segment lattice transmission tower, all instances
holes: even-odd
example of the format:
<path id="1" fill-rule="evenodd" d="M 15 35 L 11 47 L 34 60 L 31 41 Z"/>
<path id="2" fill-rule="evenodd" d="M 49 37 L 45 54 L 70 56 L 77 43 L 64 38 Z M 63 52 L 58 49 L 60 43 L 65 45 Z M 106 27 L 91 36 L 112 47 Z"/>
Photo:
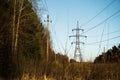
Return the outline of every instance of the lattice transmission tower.
<path id="1" fill-rule="evenodd" d="M 76 31 L 76 34 L 75 35 L 71 35 L 68 37 L 72 38 L 70 37 L 75 37 L 76 41 L 71 42 L 71 44 L 75 44 L 74 58 L 76 60 L 78 56 L 80 58 L 80 62 L 82 62 L 82 55 L 80 46 L 81 42 L 82 44 L 86 44 L 84 42 L 80 41 L 80 37 L 82 37 L 86 38 L 88 37 L 84 35 L 80 35 L 80 31 L 84 31 L 84 29 L 80 29 L 79 26 L 79 22 L 77 20 L 77 25 L 75 29 L 72 29 L 72 31 Z M 77 52 L 78 50 L 78 54 Z"/>

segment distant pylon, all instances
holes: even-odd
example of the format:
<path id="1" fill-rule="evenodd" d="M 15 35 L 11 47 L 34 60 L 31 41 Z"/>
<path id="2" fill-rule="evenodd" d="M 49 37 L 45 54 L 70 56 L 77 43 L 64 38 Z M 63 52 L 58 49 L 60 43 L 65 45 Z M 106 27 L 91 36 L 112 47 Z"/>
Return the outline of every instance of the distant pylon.
<path id="1" fill-rule="evenodd" d="M 74 30 L 73 28 L 72 31 L 76 31 L 76 35 L 72 35 L 68 37 L 75 37 L 76 39 L 76 41 L 75 42 L 71 42 L 71 44 L 75 44 L 74 58 L 76 60 L 78 56 L 80 58 L 80 62 L 82 62 L 82 54 L 80 48 L 80 43 L 85 44 L 85 43 L 80 41 L 80 37 L 84 37 L 87 38 L 87 36 L 81 35 L 80 34 L 79 30 L 80 31 L 84 31 L 84 29 L 80 29 L 79 26 L 79 22 L 77 20 L 77 26 Z M 78 54 L 77 52 L 78 50 Z"/>

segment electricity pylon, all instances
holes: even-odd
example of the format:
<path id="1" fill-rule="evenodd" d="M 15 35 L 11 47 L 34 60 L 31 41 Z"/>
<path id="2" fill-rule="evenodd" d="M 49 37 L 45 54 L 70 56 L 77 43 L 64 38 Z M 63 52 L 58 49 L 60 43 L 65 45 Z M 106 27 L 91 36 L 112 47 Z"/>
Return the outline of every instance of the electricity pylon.
<path id="1" fill-rule="evenodd" d="M 80 29 L 79 26 L 79 22 L 77 20 L 77 26 L 74 30 L 73 28 L 72 31 L 76 31 L 76 35 L 71 35 L 68 37 L 72 38 L 70 37 L 75 37 L 76 39 L 76 41 L 75 42 L 71 42 L 71 44 L 75 44 L 74 58 L 76 60 L 78 56 L 80 58 L 80 62 L 82 62 L 82 56 L 80 48 L 80 45 L 81 43 L 84 44 L 86 43 L 80 41 L 80 37 L 84 37 L 87 38 L 87 36 L 81 35 L 80 34 L 79 30 L 80 31 L 84 31 L 84 29 Z M 78 54 L 77 52 L 78 50 Z"/>

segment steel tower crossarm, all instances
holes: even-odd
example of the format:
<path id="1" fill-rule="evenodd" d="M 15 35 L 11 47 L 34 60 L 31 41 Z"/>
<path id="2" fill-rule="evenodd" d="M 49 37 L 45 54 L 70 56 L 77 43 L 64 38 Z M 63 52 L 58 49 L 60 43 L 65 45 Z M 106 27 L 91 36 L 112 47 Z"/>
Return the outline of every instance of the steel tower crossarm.
<path id="1" fill-rule="evenodd" d="M 69 38 L 73 37 L 76 38 L 76 41 L 71 42 L 71 44 L 75 44 L 75 46 L 74 57 L 75 61 L 78 55 L 80 59 L 80 62 L 82 62 L 82 56 L 80 48 L 80 45 L 81 43 L 84 44 L 86 43 L 80 41 L 80 37 L 85 37 L 86 38 L 88 37 L 84 35 L 80 35 L 80 31 L 84 31 L 84 29 L 80 29 L 79 26 L 79 22 L 77 20 L 77 26 L 74 30 L 73 28 L 72 31 L 76 31 L 76 34 L 74 35 L 70 35 Z M 79 53 L 77 55 L 77 50 Z"/>

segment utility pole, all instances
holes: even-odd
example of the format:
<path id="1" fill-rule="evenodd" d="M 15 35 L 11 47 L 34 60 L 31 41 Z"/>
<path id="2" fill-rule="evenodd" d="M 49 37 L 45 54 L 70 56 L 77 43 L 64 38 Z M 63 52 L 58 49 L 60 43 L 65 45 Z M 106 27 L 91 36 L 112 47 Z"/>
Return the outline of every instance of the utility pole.
<path id="1" fill-rule="evenodd" d="M 80 45 L 81 43 L 84 44 L 86 43 L 80 41 L 80 37 L 84 37 L 87 38 L 87 36 L 81 35 L 80 34 L 79 30 L 80 31 L 84 31 L 84 29 L 80 29 L 79 26 L 79 22 L 77 20 L 77 26 L 74 30 L 73 28 L 72 31 L 76 31 L 76 35 L 71 35 L 68 37 L 72 38 L 70 37 L 75 37 L 76 39 L 76 41 L 75 42 L 71 42 L 71 44 L 75 44 L 74 58 L 76 60 L 78 56 L 80 58 L 80 62 L 82 62 L 82 56 L 80 48 Z M 78 50 L 79 53 L 77 53 Z"/>
<path id="2" fill-rule="evenodd" d="M 48 80 L 46 78 L 46 73 L 48 64 L 49 56 L 49 50 L 50 46 L 49 41 L 50 41 L 49 30 L 49 23 L 52 21 L 49 19 L 49 15 L 47 15 L 47 20 L 45 20 L 47 29 L 46 32 L 47 37 L 46 48 L 46 64 L 44 76 L 44 80 Z"/>
<path id="3" fill-rule="evenodd" d="M 49 23 L 52 21 L 49 19 L 49 15 L 47 15 L 47 20 L 44 22 L 46 22 L 47 32 L 46 30 L 47 37 L 47 41 L 46 45 L 47 43 L 46 47 L 47 45 L 46 56 L 46 61 L 50 60 L 49 59 L 49 50 L 50 44 L 49 43 L 50 39 L 49 32 Z"/>

